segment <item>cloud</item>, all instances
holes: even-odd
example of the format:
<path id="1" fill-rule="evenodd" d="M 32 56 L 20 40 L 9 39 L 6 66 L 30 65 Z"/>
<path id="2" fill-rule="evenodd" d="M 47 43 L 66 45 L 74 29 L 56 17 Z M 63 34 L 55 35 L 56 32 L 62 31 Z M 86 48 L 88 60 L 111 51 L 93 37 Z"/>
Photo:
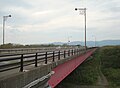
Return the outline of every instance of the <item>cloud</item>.
<path id="1" fill-rule="evenodd" d="M 103 0 L 105 1 L 99 0 L 51 0 L 34 0 L 36 1 L 30 0 L 0 0 L 0 19 L 2 19 L 2 16 L 5 15 L 11 14 L 13 18 L 9 18 L 6 22 L 6 42 L 23 43 L 23 44 L 28 43 L 36 43 L 47 42 L 62 41 L 66 41 L 68 35 L 72 35 L 73 40 L 84 40 L 84 17 L 83 15 L 79 15 L 79 12 L 75 11 L 74 8 L 77 7 L 86 7 L 87 9 L 87 27 L 88 37 L 89 37 L 96 34 L 98 40 L 113 39 L 118 39 L 120 32 L 119 33 L 119 28 L 120 20 L 119 22 L 120 16 L 120 1 L 118 0 Z M 2 30 L 2 21 L 0 21 L 0 27 Z M 2 31 L 0 31 L 0 34 L 2 34 Z M 0 38 L 1 41 L 3 39 L 1 38 Z M 113 30 L 114 28 L 115 32 Z"/>

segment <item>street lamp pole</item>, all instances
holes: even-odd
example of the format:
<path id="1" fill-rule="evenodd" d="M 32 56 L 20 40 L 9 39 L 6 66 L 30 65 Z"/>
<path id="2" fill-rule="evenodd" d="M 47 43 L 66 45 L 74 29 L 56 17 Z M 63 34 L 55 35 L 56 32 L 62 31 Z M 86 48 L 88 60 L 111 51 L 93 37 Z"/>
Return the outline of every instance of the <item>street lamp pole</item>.
<path id="1" fill-rule="evenodd" d="M 96 36 L 94 37 L 95 39 L 94 43 L 95 41 L 95 44 L 94 46 L 96 47 Z"/>
<path id="2" fill-rule="evenodd" d="M 84 15 L 85 19 L 85 50 L 87 50 L 86 41 L 86 8 L 75 8 L 76 12 L 78 9 L 80 12 L 80 14 Z"/>
<path id="3" fill-rule="evenodd" d="M 96 47 L 96 36 L 93 35 L 94 41 L 94 47 Z"/>
<path id="4" fill-rule="evenodd" d="M 85 50 L 87 50 L 86 41 L 86 8 L 84 8 L 85 13 L 84 11 L 85 19 Z"/>
<path id="5" fill-rule="evenodd" d="M 5 43 L 5 22 L 9 16 L 10 17 L 12 16 L 10 15 L 9 15 L 7 16 L 3 16 L 3 46 Z"/>
<path id="6" fill-rule="evenodd" d="M 3 15 L 3 44 L 4 46 L 4 41 L 5 31 L 4 33 L 5 27 L 5 17 Z"/>

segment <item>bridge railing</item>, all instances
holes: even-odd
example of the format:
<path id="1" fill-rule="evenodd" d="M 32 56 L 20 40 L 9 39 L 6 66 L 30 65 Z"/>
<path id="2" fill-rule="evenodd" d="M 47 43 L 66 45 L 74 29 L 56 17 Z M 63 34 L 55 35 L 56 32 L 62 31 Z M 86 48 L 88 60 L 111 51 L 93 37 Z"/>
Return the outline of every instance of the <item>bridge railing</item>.
<path id="1" fill-rule="evenodd" d="M 10 54 L 19 53 L 23 53 L 24 52 L 25 53 L 34 52 L 38 51 L 36 52 L 47 51 L 53 50 L 66 49 L 72 49 L 76 47 L 42 47 L 40 48 L 19 48 L 5 49 L 0 49 L 0 54 Z M 83 48 L 82 46 L 81 48 Z"/>
<path id="2" fill-rule="evenodd" d="M 71 50 L 52 51 L 46 52 L 42 52 L 28 53 L 18 54 L 4 55 L 0 55 L 0 72 L 1 72 L 17 68 L 21 69 L 20 70 L 20 72 L 23 72 L 24 71 L 24 67 L 31 65 L 33 66 L 34 64 L 34 67 L 37 67 L 39 64 L 40 63 L 48 64 L 50 61 L 53 62 L 57 60 L 61 60 L 59 59 L 64 58 L 75 55 L 79 53 L 81 53 L 79 52 L 83 50 L 79 49 L 69 49 Z"/>

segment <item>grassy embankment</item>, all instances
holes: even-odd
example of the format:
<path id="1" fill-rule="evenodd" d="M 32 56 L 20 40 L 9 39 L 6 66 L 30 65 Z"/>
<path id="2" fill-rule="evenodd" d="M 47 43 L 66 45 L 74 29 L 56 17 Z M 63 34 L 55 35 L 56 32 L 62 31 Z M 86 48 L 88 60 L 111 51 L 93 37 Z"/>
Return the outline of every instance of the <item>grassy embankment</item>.
<path id="1" fill-rule="evenodd" d="M 103 47 L 100 51 L 101 57 L 100 55 L 101 61 L 101 68 L 103 73 L 106 77 L 109 83 L 109 85 L 110 85 L 115 88 L 118 86 L 120 86 L 120 46 L 117 46 L 113 47 Z"/>
<path id="2" fill-rule="evenodd" d="M 109 83 L 109 85 L 115 88 L 117 87 L 115 86 L 120 86 L 120 46 L 116 46 L 112 47 L 108 46 L 110 47 L 103 47 L 96 51 L 94 55 L 87 60 L 87 61 L 82 64 L 73 72 L 66 78 L 65 79 L 58 87 L 59 88 L 74 88 L 74 85 L 98 85 L 98 81 L 99 79 L 97 78 L 101 77 L 101 72 L 105 75 Z"/>

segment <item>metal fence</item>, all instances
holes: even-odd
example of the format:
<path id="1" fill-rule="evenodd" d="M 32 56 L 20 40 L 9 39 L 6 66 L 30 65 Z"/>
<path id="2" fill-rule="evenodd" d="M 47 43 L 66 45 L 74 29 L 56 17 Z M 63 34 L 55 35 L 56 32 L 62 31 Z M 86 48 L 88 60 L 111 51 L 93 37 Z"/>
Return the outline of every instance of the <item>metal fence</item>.
<path id="1" fill-rule="evenodd" d="M 41 63 L 48 64 L 48 61 L 52 60 L 50 61 L 55 62 L 56 60 L 60 60 L 61 58 L 65 58 L 71 56 L 76 55 L 80 53 L 80 51 L 83 51 L 84 49 L 83 50 L 79 49 L 71 49 L 69 50 L 54 51 L 44 52 L 40 52 L 30 53 L 18 54 L 14 54 L 8 55 L 10 54 L 6 55 L 0 55 L 0 72 L 1 72 L 17 68 L 20 68 L 20 72 L 23 72 L 24 71 L 24 67 L 26 66 L 33 65 L 36 67 L 38 66 L 38 63 L 43 62 Z"/>
<path id="2" fill-rule="evenodd" d="M 53 51 L 58 50 L 63 49 L 61 50 L 67 49 L 71 49 L 76 48 L 78 47 L 43 47 L 41 48 L 18 48 L 4 49 L 0 49 L 0 54 L 8 54 L 12 53 L 10 54 L 17 53 L 21 53 L 25 52 L 23 53 L 34 52 L 39 52 L 48 51 L 55 50 Z M 85 47 L 80 47 L 82 49 Z"/>

